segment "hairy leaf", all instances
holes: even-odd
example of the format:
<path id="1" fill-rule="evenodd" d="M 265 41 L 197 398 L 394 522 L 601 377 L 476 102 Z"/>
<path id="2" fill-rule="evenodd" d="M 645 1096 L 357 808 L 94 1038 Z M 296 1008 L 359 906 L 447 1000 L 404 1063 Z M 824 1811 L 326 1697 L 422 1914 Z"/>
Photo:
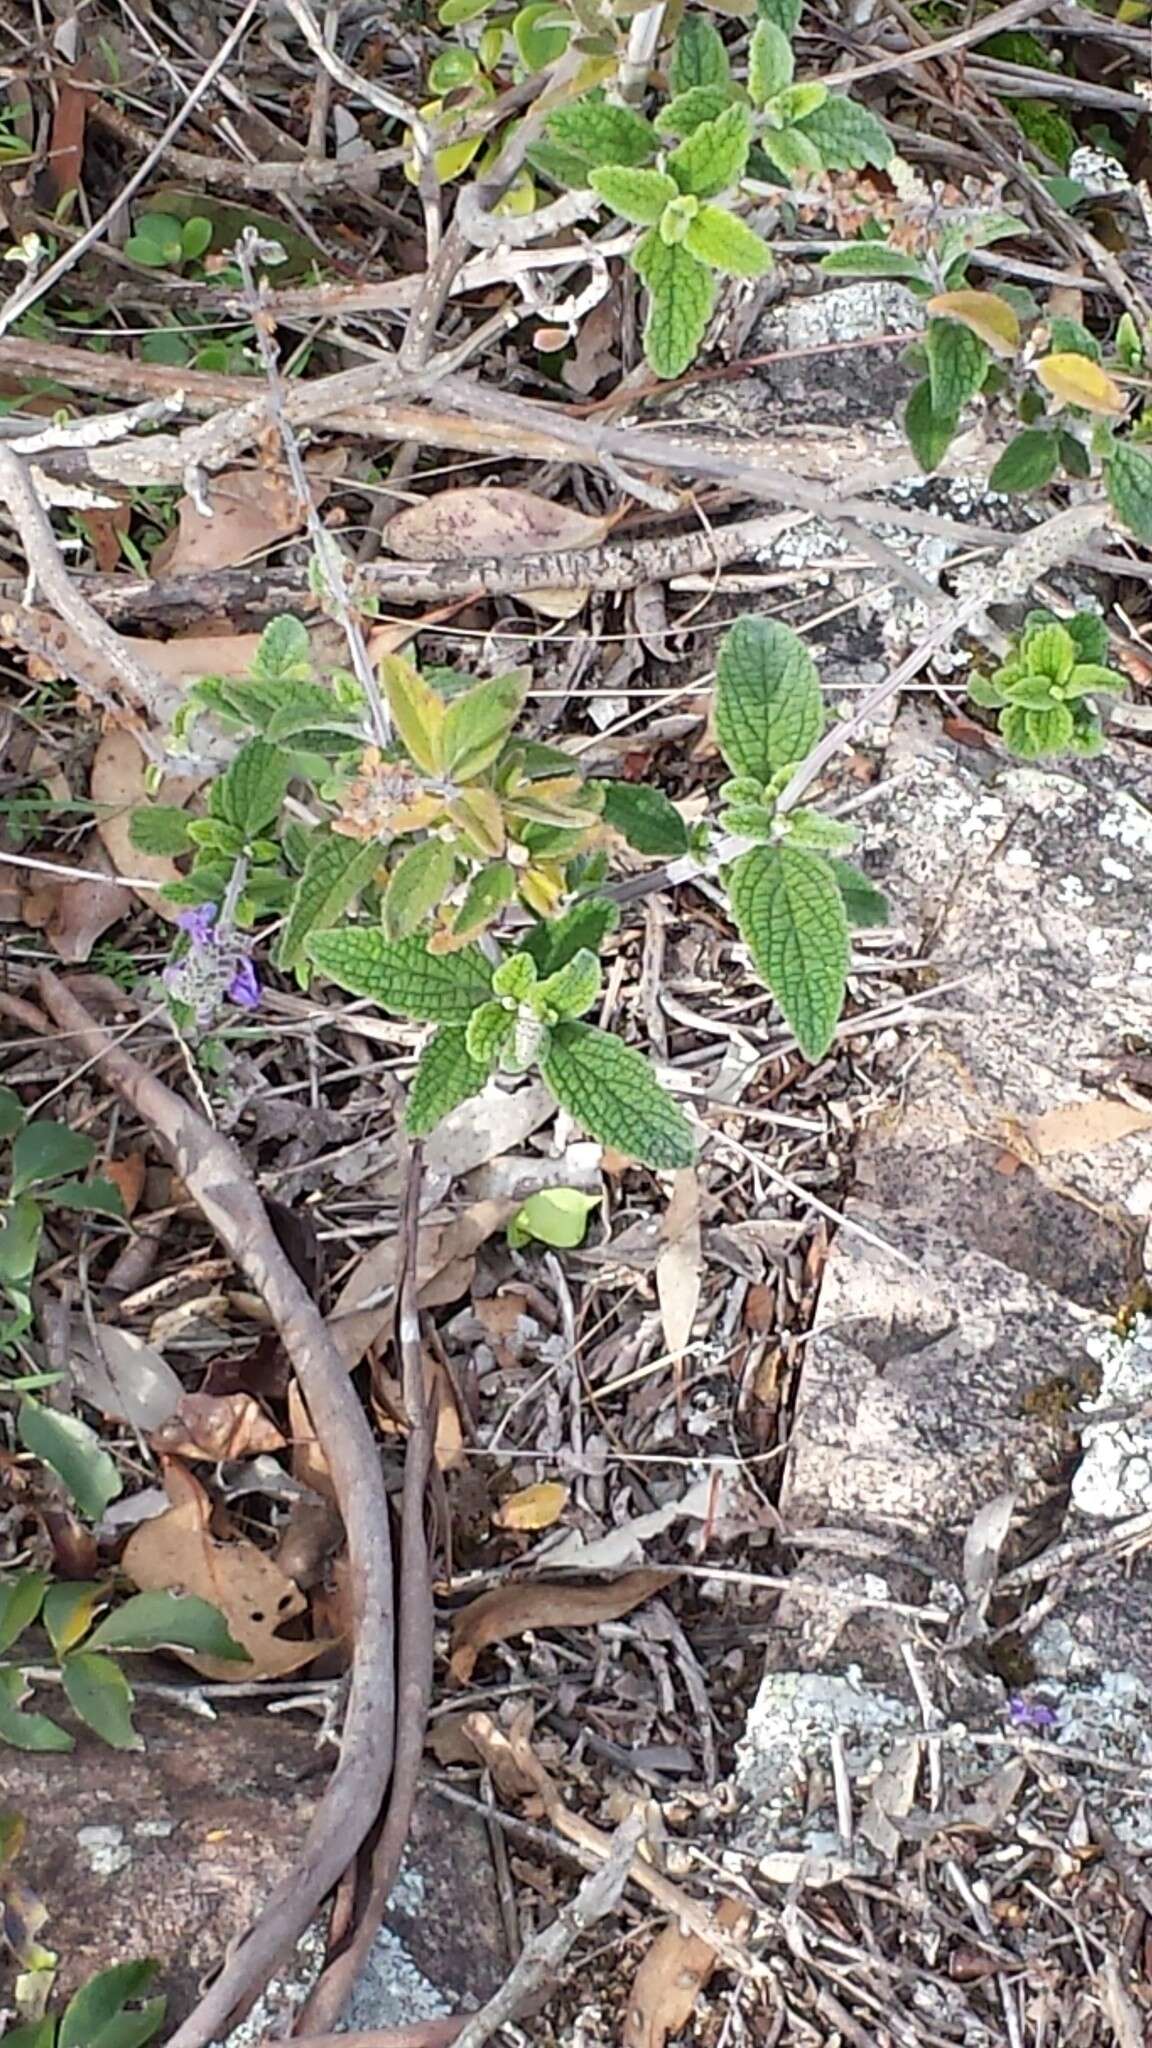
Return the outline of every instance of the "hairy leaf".
<path id="1" fill-rule="evenodd" d="M 776 130 L 766 130 L 760 137 L 759 146 L 776 170 L 791 182 L 799 173 L 807 176 L 822 171 L 821 157 L 816 146 L 799 127 Z"/>
<path id="2" fill-rule="evenodd" d="M 1105 461 L 1104 474 L 1109 500 L 1118 519 L 1137 539 L 1147 544 L 1152 543 L 1152 458 L 1127 440 L 1114 443 Z"/>
<path id="3" fill-rule="evenodd" d="M 295 888 L 292 903 L 278 943 L 276 961 L 281 970 L 295 972 L 302 985 L 307 985 L 308 972 L 304 959 L 304 944 L 310 934 L 335 926 L 382 864 L 382 847 L 372 842 L 363 844 L 344 835 L 318 830 L 309 837 L 304 870 Z"/>
<path id="4" fill-rule="evenodd" d="M 718 31 L 704 14 L 688 12 L 683 19 L 674 49 L 669 71 L 669 81 L 673 95 L 680 95 L 695 87 L 706 86 L 728 86 L 730 79 L 730 64 L 725 46 Z"/>
<path id="5" fill-rule="evenodd" d="M 190 844 L 188 828 L 190 820 L 185 811 L 175 806 L 155 805 L 132 813 L 129 825 L 129 834 L 132 845 L 143 853 L 173 856 L 185 852 Z"/>
<path id="6" fill-rule="evenodd" d="M 92 1429 L 78 1417 L 44 1407 L 26 1394 L 21 1402 L 18 1414 L 18 1432 L 25 1447 L 53 1469 L 84 1515 L 94 1521 L 99 1520 L 108 1504 L 122 1492 L 123 1482 L 115 1464 Z"/>
<path id="7" fill-rule="evenodd" d="M 757 0 L 757 12 L 760 18 L 773 22 L 789 37 L 794 36 L 802 13 L 802 0 Z"/>
<path id="8" fill-rule="evenodd" d="M 630 260 L 648 288 L 650 297 L 644 337 L 647 360 L 658 378 L 674 378 L 682 374 L 696 357 L 714 307 L 715 289 L 710 272 L 681 245 L 666 245 L 654 229 L 642 238 Z"/>
<path id="9" fill-rule="evenodd" d="M 311 935 L 305 950 L 319 971 L 354 995 L 369 997 L 385 1009 L 418 1021 L 464 1023 L 476 1006 L 490 995 L 491 969 L 474 946 L 446 955 L 431 955 L 422 936 L 393 942 L 371 927 L 354 929 Z"/>
<path id="10" fill-rule="evenodd" d="M 110 1746 L 120 1750 L 141 1750 L 145 1745 L 132 1725 L 131 1712 L 134 1697 L 129 1683 L 114 1660 L 106 1655 L 84 1651 L 66 1657 L 60 1668 L 66 1696 L 79 1717 Z"/>
<path id="11" fill-rule="evenodd" d="M 648 785 L 615 780 L 601 784 L 604 794 L 602 817 L 607 824 L 620 833 L 630 846 L 640 853 L 657 858 L 672 858 L 688 851 L 688 833 L 684 822 L 676 808 L 662 791 Z"/>
<path id="12" fill-rule="evenodd" d="M 545 1082 L 562 1107 L 596 1139 L 655 1169 L 672 1170 L 691 1165 L 697 1151 L 691 1126 L 676 1102 L 659 1084 L 648 1061 L 639 1052 L 597 1028 L 569 1021 L 556 1026 L 541 1067 Z"/>
<path id="13" fill-rule="evenodd" d="M 748 110 L 742 103 L 734 103 L 713 120 L 702 124 L 668 157 L 668 170 L 681 193 L 705 199 L 716 196 L 738 182 L 745 170 L 751 141 L 751 122 Z"/>
<path id="14" fill-rule="evenodd" d="M 930 474 L 939 466 L 958 429 L 957 415 L 939 413 L 934 407 L 930 382 L 926 377 L 913 390 L 905 406 L 904 425 L 911 448 L 923 470 Z"/>
<path id="15" fill-rule="evenodd" d="M 1072 353 L 1052 353 L 1035 364 L 1035 375 L 1047 391 L 1062 404 L 1071 405 L 1096 415 L 1117 416 L 1126 410 L 1127 401 L 1123 390 L 1097 363 L 1086 356 Z"/>
<path id="16" fill-rule="evenodd" d="M 816 148 L 824 168 L 835 171 L 871 167 L 884 169 L 891 160 L 895 150 L 881 121 L 866 108 L 842 95 L 830 94 L 820 106 L 800 122 L 801 132 Z"/>
<path id="17" fill-rule="evenodd" d="M 492 1064 L 473 1058 L 468 1049 L 465 1028 L 459 1025 L 439 1027 L 423 1050 L 409 1092 L 405 1121 L 409 1135 L 414 1138 L 425 1137 L 453 1108 L 483 1090 Z"/>
<path id="18" fill-rule="evenodd" d="M 308 679 L 311 672 L 311 653 L 308 632 L 302 622 L 290 615 L 284 615 L 270 621 L 261 634 L 253 665 L 253 675 L 262 680 L 281 680 L 296 681 Z"/>
<path id="19" fill-rule="evenodd" d="M 1058 464 L 1058 448 L 1055 434 L 1049 429 L 1030 427 L 1019 432 L 1006 447 L 991 471 L 988 481 L 990 489 L 1006 493 L 1025 492 L 1045 486 L 1054 475 Z"/>
<path id="20" fill-rule="evenodd" d="M 495 862 L 479 870 L 470 880 L 452 924 L 454 938 L 462 940 L 477 935 L 490 925 L 515 893 L 515 873 L 506 862 Z M 439 949 L 433 939 L 433 949 Z"/>
<path id="21" fill-rule="evenodd" d="M 445 714 L 444 702 L 413 666 L 399 654 L 385 656 L 380 665 L 380 679 L 400 740 L 414 765 L 427 774 L 439 774 L 441 766 L 440 743 Z"/>
<path id="22" fill-rule="evenodd" d="M 996 293 L 963 288 L 934 295 L 927 303 L 927 312 L 958 322 L 966 327 L 998 356 L 1012 358 L 1020 348 L 1021 334 L 1019 319 L 1011 306 Z"/>
<path id="23" fill-rule="evenodd" d="M 763 17 L 758 22 L 750 40 L 748 59 L 748 92 L 754 104 L 761 109 L 793 81 L 795 61 L 789 37 L 778 25 Z"/>
<path id="24" fill-rule="evenodd" d="M 212 816 L 237 830 L 249 841 L 267 832 L 277 819 L 292 775 L 292 762 L 286 753 L 262 738 L 256 738 L 246 743 L 228 769 L 211 787 L 210 806 Z"/>
<path id="25" fill-rule="evenodd" d="M 468 1021 L 465 1033 L 465 1049 L 469 1057 L 488 1074 L 504 1055 L 515 1030 L 516 1012 L 499 1000 L 492 1000 L 478 1006 Z"/>
<path id="26" fill-rule="evenodd" d="M 527 689 L 528 671 L 515 671 L 483 681 L 451 700 L 445 714 L 441 742 L 443 773 L 465 783 L 483 772 L 494 761 L 507 740 L 523 706 Z"/>
<path id="27" fill-rule="evenodd" d="M 887 898 L 855 864 L 838 857 L 829 857 L 827 864 L 831 870 L 841 893 L 850 930 L 885 927 L 889 922 L 890 912 Z"/>
<path id="28" fill-rule="evenodd" d="M 703 122 L 715 119 L 732 100 L 733 95 L 731 86 L 718 84 L 694 87 L 677 95 L 664 106 L 656 117 L 654 125 L 660 135 L 680 137 L 691 135 Z"/>
<path id="29" fill-rule="evenodd" d="M 588 183 L 621 218 L 643 225 L 653 226 L 658 223 L 667 205 L 676 199 L 679 189 L 670 176 L 661 171 L 609 165 L 591 171 Z"/>
<path id="30" fill-rule="evenodd" d="M 841 889 L 827 859 L 783 844 L 774 848 L 756 847 L 733 864 L 728 883 L 732 914 L 757 970 L 770 988 L 802 1051 L 812 1061 L 821 1058 L 833 1040 L 843 1005 L 849 957 L 848 923 Z"/>
<path id="31" fill-rule="evenodd" d="M 398 941 L 412 937 L 443 899 L 452 881 L 455 870 L 455 856 L 452 848 L 442 839 L 429 839 L 412 846 L 403 854 L 392 872 L 383 905 L 384 930 L 389 940 Z"/>
<path id="32" fill-rule="evenodd" d="M 950 320 L 932 319 L 928 325 L 924 336 L 933 412 L 940 417 L 958 417 L 963 407 L 981 387 L 988 367 L 988 350 L 983 341 L 970 329 Z"/>
<path id="33" fill-rule="evenodd" d="M 928 273 L 922 261 L 883 242 L 864 241 L 845 245 L 824 255 L 818 267 L 826 274 L 854 277 L 875 277 L 913 280 L 924 283 L 929 282 Z M 812 121 L 805 125 L 811 130 Z"/>
<path id="34" fill-rule="evenodd" d="M 588 950 L 580 950 L 560 969 L 540 983 L 534 993 L 533 1004 L 540 1014 L 552 1013 L 551 1022 L 581 1017 L 597 1002 L 601 989 L 601 972 L 598 959 Z"/>
<path id="35" fill-rule="evenodd" d="M 604 101 L 586 100 L 557 111 L 549 119 L 547 132 L 560 146 L 585 156 L 590 165 L 636 166 L 650 161 L 658 148 L 658 136 L 651 124 L 630 108 Z"/>
<path id="36" fill-rule="evenodd" d="M 804 758 L 823 731 L 824 711 L 815 664 L 803 641 L 791 629 L 774 620 L 749 615 L 737 620 L 725 636 L 718 652 L 714 718 L 717 741 L 725 761 L 736 776 L 753 778 L 763 786 L 778 769 Z"/>
<path id="37" fill-rule="evenodd" d="M 944 228 L 937 249 L 939 268 L 949 289 L 955 288 L 962 280 L 972 253 L 1001 239 L 1018 236 L 1021 231 L 1020 221 L 1008 215 L 988 212 L 971 216 L 964 224 Z"/>
<path id="38" fill-rule="evenodd" d="M 692 221 L 684 238 L 684 246 L 697 259 L 725 275 L 750 278 L 765 275 L 773 266 L 772 250 L 762 237 L 742 220 L 723 208 L 704 204 Z"/>

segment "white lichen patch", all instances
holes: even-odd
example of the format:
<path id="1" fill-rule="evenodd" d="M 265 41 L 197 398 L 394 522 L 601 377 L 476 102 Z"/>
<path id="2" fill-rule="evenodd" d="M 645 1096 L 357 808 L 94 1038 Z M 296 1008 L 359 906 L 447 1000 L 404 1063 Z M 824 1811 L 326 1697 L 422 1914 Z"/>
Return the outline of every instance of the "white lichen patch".
<path id="1" fill-rule="evenodd" d="M 830 1784 L 830 1753 L 833 1734 L 839 1736 L 851 1774 L 859 1784 L 881 1767 L 892 1742 L 915 1718 L 905 1704 L 865 1684 L 857 1668 L 849 1666 L 844 1676 L 804 1672 L 768 1673 L 762 1681 L 737 1752 L 736 1785 L 748 1805 L 747 1848 L 779 1849 L 782 1836 L 824 1852 L 826 1818 L 806 1812 L 810 1773 L 818 1770 Z"/>
<path id="2" fill-rule="evenodd" d="M 1090 1423 L 1083 1432 L 1083 1457 L 1072 1481 L 1072 1501 L 1081 1512 L 1091 1517 L 1115 1520 L 1152 1510 L 1152 1423 L 1135 1418 Z M 1102 1370 L 1098 1396 L 1083 1405 L 1088 1413 L 1098 1410 L 1138 1409 L 1152 1397 L 1152 1319 L 1140 1317 L 1125 1338 L 1111 1332 L 1089 1335 L 1086 1345 Z"/>
<path id="3" fill-rule="evenodd" d="M 113 1876 L 131 1863 L 134 1851 L 126 1841 L 124 1827 L 117 1825 L 92 1825 L 78 1829 L 76 1839 L 77 1847 L 94 1874 L 98 1876 Z"/>
<path id="4" fill-rule="evenodd" d="M 1115 840 L 1124 846 L 1152 857 L 1152 812 L 1128 791 L 1117 791 L 1099 822 L 1099 831 L 1101 835 Z"/>

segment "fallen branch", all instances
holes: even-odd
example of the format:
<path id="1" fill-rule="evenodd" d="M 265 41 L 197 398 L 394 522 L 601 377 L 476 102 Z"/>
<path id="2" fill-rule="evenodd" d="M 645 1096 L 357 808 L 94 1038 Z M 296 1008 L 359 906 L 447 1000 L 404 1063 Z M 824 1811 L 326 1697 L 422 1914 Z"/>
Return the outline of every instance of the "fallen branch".
<path id="1" fill-rule="evenodd" d="M 227 2032 L 234 2009 L 261 1989 L 284 1951 L 293 1945 L 356 1853 L 379 1807 L 392 1765 L 394 1716 L 392 1568 L 387 1501 L 377 1448 L 342 1361 L 315 1303 L 281 1249 L 238 1150 L 168 1088 L 115 1044 L 54 973 L 44 970 L 37 979 L 43 1005 L 136 1113 L 151 1126 L 192 1198 L 267 1306 L 295 1372 L 332 1477 L 347 1535 L 354 1608 L 354 1654 L 340 1757 L 305 1838 L 296 1868 L 273 1891 L 257 1920 L 231 1951 L 219 1976 L 169 2042 L 169 2048 L 202 2048 Z"/>

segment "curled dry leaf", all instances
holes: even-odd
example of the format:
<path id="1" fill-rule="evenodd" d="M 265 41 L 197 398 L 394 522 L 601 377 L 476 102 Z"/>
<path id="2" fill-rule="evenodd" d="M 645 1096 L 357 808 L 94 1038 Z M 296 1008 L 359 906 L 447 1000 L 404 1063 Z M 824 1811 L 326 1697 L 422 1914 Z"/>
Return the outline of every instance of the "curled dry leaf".
<path id="1" fill-rule="evenodd" d="M 481 1650 L 495 1642 L 511 1638 L 535 1628 L 583 1626 L 619 1619 L 675 1581 L 675 1571 L 637 1570 L 604 1585 L 521 1583 L 504 1585 L 480 1596 L 457 1614 L 453 1623 L 450 1667 L 455 1680 L 467 1684 Z"/>
<path id="2" fill-rule="evenodd" d="M 441 563 L 497 559 L 505 561 L 552 550 L 584 549 L 598 544 L 611 529 L 611 517 L 594 517 L 525 489 L 495 485 L 458 488 L 427 497 L 396 515 L 384 529 L 384 544 L 404 559 Z M 587 599 L 587 589 L 542 589 L 522 593 L 524 600 L 546 616 L 562 619 L 573 616 Z"/>
<path id="3" fill-rule="evenodd" d="M 154 1447 L 168 1455 L 217 1461 L 242 1459 L 283 1449 L 285 1438 L 251 1395 L 242 1392 L 226 1395 L 195 1393 L 182 1395 L 174 1414 L 153 1434 Z"/>
<path id="4" fill-rule="evenodd" d="M 503 1529 L 518 1532 L 534 1532 L 550 1528 L 558 1521 L 570 1499 L 570 1489 L 559 1481 L 542 1481 L 524 1488 L 507 1497 L 493 1513 L 493 1523 Z"/>
<path id="5" fill-rule="evenodd" d="M 252 1662 L 241 1664 L 185 1651 L 175 1653 L 205 1678 L 228 1681 L 283 1677 L 303 1667 L 332 1646 L 329 1640 L 288 1640 L 276 1631 L 304 1611 L 307 1603 L 297 1584 L 265 1553 L 244 1538 L 225 1542 L 210 1534 L 212 1505 L 208 1495 L 187 1470 L 174 1464 L 165 1469 L 166 1486 L 176 1503 L 165 1513 L 142 1524 L 130 1538 L 122 1558 L 123 1571 L 141 1591 L 174 1590 L 193 1593 L 212 1603 L 221 1612 L 235 1641 L 243 1647 Z"/>
<path id="6" fill-rule="evenodd" d="M 27 926 L 42 931 L 56 953 L 65 963 L 77 965 L 87 962 L 98 939 L 129 915 L 134 907 L 134 893 L 114 880 L 114 865 L 95 833 L 80 845 L 68 865 L 78 865 L 110 880 L 78 880 L 62 875 L 58 881 L 36 870 L 26 870 L 30 883 L 21 896 L 21 917 Z"/>
<path id="7" fill-rule="evenodd" d="M 708 1941 L 672 1922 L 657 1936 L 641 1962 L 632 1984 L 622 2038 L 622 2048 L 665 2048 L 665 2043 L 687 2026 L 694 2013 L 700 1993 L 707 1984 L 720 1957 Z M 719 1925 L 742 1940 L 751 1918 L 749 1910 L 730 1898 L 720 1899 L 715 1916 Z"/>
<path id="8" fill-rule="evenodd" d="M 78 1318 L 71 1335 L 69 1358 L 71 1377 L 82 1398 L 110 1419 L 124 1421 L 147 1436 L 162 1428 L 175 1413 L 184 1393 L 182 1383 L 159 1351 L 133 1332 L 110 1324 L 81 1325 Z"/>

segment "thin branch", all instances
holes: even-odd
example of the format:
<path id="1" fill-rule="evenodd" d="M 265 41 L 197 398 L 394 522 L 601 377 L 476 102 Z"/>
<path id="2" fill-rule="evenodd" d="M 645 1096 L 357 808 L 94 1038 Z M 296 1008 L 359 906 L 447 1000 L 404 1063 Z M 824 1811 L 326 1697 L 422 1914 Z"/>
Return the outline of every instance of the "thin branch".
<path id="1" fill-rule="evenodd" d="M 273 1891 L 257 1920 L 229 1954 L 217 1978 L 173 2036 L 168 2048 L 203 2048 L 227 2032 L 233 2010 L 263 1986 L 278 1960 L 309 1924 L 318 1906 L 351 1861 L 377 1812 L 392 1764 L 395 1703 L 392 1640 L 392 1570 L 387 1501 L 379 1457 L 366 1417 L 316 1304 L 281 1249 L 238 1149 L 147 1070 L 116 1046 L 60 980 L 47 969 L 37 979 L 43 1005 L 129 1105 L 152 1128 L 194 1201 L 266 1304 L 295 1371 L 332 1478 L 347 1534 L 354 1603 L 354 1646 L 351 1679 L 339 1760 L 309 1828 L 296 1866 Z"/>

